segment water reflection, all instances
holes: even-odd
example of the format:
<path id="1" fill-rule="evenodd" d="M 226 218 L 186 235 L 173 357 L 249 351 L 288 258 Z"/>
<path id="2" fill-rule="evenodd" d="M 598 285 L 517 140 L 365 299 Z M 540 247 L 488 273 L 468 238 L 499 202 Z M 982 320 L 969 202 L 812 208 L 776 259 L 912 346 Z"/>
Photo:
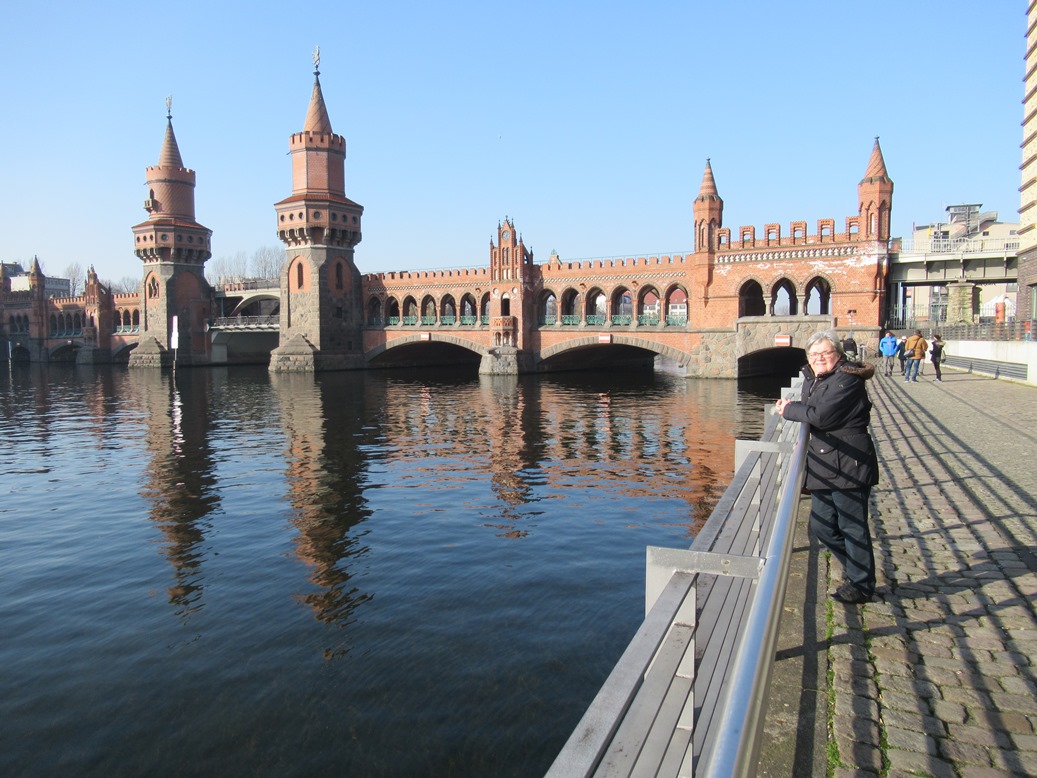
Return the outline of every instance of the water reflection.
<path id="1" fill-rule="evenodd" d="M 156 371 L 135 371 L 130 374 L 129 388 L 147 420 L 146 449 L 149 460 L 140 494 L 150 505 L 149 516 L 163 536 L 163 551 L 173 570 L 173 583 L 167 589 L 169 601 L 181 618 L 187 619 L 202 607 L 206 534 L 211 528 L 211 517 L 221 505 L 208 433 L 213 426 L 210 397 L 213 393 L 212 381 L 218 374 L 212 371 L 182 370 L 175 374 Z"/>
<path id="2" fill-rule="evenodd" d="M 356 608 L 372 597 L 355 585 L 350 567 L 353 560 L 366 552 L 360 527 L 370 514 L 363 493 L 366 467 L 357 444 L 362 432 L 362 420 L 365 415 L 363 375 L 349 374 L 333 380 L 314 380 L 312 376 L 274 373 L 270 378 L 271 386 L 280 406 L 281 423 L 286 442 L 285 450 L 287 495 L 292 509 L 291 521 L 297 533 L 293 539 L 295 555 L 311 569 L 310 581 L 317 589 L 298 595 L 297 599 L 310 607 L 318 621 L 344 628 L 350 624 Z M 348 641 L 343 641 L 324 650 L 326 659 L 344 655 L 349 649 Z"/>

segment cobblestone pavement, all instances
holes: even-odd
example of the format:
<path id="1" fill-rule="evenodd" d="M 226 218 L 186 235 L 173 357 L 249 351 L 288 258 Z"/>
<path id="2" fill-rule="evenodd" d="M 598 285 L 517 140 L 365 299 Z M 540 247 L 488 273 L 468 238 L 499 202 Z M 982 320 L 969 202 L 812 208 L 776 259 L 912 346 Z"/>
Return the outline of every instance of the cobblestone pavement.
<path id="1" fill-rule="evenodd" d="M 824 600 L 832 632 L 828 654 L 831 684 L 829 755 L 838 750 L 837 776 L 1037 776 L 1037 467 L 1037 388 L 947 369 L 940 384 L 928 373 L 913 384 L 879 373 L 868 383 L 874 406 L 872 426 L 880 457 L 881 479 L 872 496 L 872 519 L 879 578 L 877 601 L 860 607 Z M 830 569 L 829 591 L 838 583 L 841 571 Z"/>

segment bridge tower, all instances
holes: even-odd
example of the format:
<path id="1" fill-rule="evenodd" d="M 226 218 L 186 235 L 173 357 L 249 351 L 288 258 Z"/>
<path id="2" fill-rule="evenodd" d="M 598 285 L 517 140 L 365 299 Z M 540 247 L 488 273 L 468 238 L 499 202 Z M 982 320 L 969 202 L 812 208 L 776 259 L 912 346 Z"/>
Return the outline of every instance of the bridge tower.
<path id="1" fill-rule="evenodd" d="M 871 293 L 873 305 L 877 306 L 877 311 L 886 311 L 888 252 L 892 200 L 894 185 L 888 174 L 880 146 L 876 136 L 864 177 L 858 184 L 859 213 L 858 226 L 860 240 L 872 243 L 869 253 L 877 257 L 887 256 L 886 261 L 876 261 Z M 850 319 L 852 329 L 853 317 L 852 313 Z"/>
<path id="2" fill-rule="evenodd" d="M 211 231 L 196 221 L 194 196 L 196 172 L 184 166 L 171 121 L 171 98 L 167 98 L 167 124 L 158 164 L 146 169 L 146 185 L 149 190 L 143 206 L 149 215 L 148 219 L 132 228 L 135 240 L 135 254 L 143 262 L 142 308 L 140 343 L 130 356 L 129 365 L 139 367 L 159 367 L 172 364 L 174 356 L 178 364 L 201 365 L 210 363 L 210 348 L 206 325 L 212 314 L 212 291 L 204 275 L 204 264 L 211 256 Z"/>
<path id="3" fill-rule="evenodd" d="M 723 201 L 718 192 L 709 158 L 707 159 L 699 193 L 694 202 L 693 207 L 695 238 L 695 251 L 691 270 L 689 302 L 696 301 L 701 308 L 698 316 L 699 320 L 705 320 L 704 311 L 709 302 L 709 295 L 717 246 L 717 233 L 723 225 Z"/>
<path id="4" fill-rule="evenodd" d="M 489 315 L 492 346 L 482 360 L 479 373 L 493 375 L 513 375 L 532 371 L 532 361 L 529 346 L 530 335 L 535 323 L 533 280 L 534 268 L 532 251 L 526 247 L 520 235 L 516 233 L 513 221 L 505 217 L 503 224 L 498 224 L 496 244 L 490 240 L 490 286 L 481 305 L 481 312 Z"/>
<path id="5" fill-rule="evenodd" d="M 893 191 L 893 183 L 888 174 L 877 136 L 864 177 L 858 184 L 860 237 L 865 240 L 887 241 L 890 236 L 890 216 Z"/>
<path id="6" fill-rule="evenodd" d="M 363 313 L 361 277 L 354 263 L 354 247 L 360 242 L 363 207 L 345 197 L 345 170 L 346 145 L 343 137 L 333 132 L 319 81 L 319 50 L 314 54 L 315 80 L 303 131 L 291 135 L 292 194 L 275 204 L 278 236 L 285 245 L 287 257 L 280 274 L 281 299 L 279 345 L 271 354 L 271 372 L 302 372 L 358 368 L 363 367 L 362 336 Z"/>

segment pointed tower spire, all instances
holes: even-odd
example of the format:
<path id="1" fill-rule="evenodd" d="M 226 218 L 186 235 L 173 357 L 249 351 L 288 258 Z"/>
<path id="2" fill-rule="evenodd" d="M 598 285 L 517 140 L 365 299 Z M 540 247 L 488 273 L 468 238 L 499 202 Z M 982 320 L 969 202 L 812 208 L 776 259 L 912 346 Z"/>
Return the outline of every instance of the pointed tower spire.
<path id="1" fill-rule="evenodd" d="M 876 135 L 874 142 L 873 148 L 864 177 L 861 183 L 886 182 L 890 181 L 879 143 L 879 139 Z"/>
<path id="2" fill-rule="evenodd" d="M 870 240 L 887 240 L 890 236 L 890 225 L 892 201 L 894 186 L 888 174 L 879 143 L 879 138 L 876 136 L 864 178 L 858 183 L 859 217 L 859 239 Z"/>
<path id="3" fill-rule="evenodd" d="M 719 197 L 714 177 L 709 158 L 707 158 L 706 165 L 698 197 L 699 200 L 708 198 Z"/>
<path id="4" fill-rule="evenodd" d="M 314 73 L 315 79 L 310 102 L 304 126 L 304 132 L 319 134 L 332 134 L 333 130 L 324 100 L 319 80 L 319 65 L 320 57 L 318 45 L 313 54 L 315 68 Z"/>
<path id="5" fill-rule="evenodd" d="M 166 99 L 167 113 L 167 126 L 160 153 L 159 161 L 159 165 L 165 167 L 173 167 L 183 169 L 184 167 L 182 159 L 174 133 L 171 121 L 171 105 L 172 97 L 168 95 Z"/>
<path id="6" fill-rule="evenodd" d="M 693 207 L 695 225 L 696 247 L 697 252 L 712 252 L 715 248 L 715 235 L 717 230 L 722 227 L 723 199 L 719 196 L 710 161 L 707 157 L 706 164 L 699 193 L 694 202 Z"/>

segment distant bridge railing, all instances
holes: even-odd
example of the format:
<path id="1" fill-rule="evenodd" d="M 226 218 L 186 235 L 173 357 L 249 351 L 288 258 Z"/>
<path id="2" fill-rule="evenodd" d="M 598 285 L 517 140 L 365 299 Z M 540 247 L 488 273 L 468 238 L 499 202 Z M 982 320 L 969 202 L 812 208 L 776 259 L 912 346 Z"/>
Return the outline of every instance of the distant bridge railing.
<path id="1" fill-rule="evenodd" d="M 241 292 L 245 292 L 263 290 L 280 290 L 280 284 L 279 279 L 241 279 L 239 280 L 221 280 L 214 285 L 217 293 L 230 294 Z"/>
<path id="2" fill-rule="evenodd" d="M 1004 254 L 1013 255 L 1018 252 L 1020 242 L 1018 237 L 1004 238 L 976 237 L 968 238 L 944 239 L 935 238 L 927 239 L 901 239 L 900 246 L 900 254 Z"/>
<path id="3" fill-rule="evenodd" d="M 269 315 L 265 316 L 243 316 L 219 317 L 212 319 L 209 325 L 210 329 L 252 331 L 271 331 L 279 329 L 279 315 Z"/>
<path id="4" fill-rule="evenodd" d="M 647 554 L 646 619 L 546 775 L 550 778 L 641 775 L 674 776 L 706 775 L 722 778 L 755 774 L 801 495 L 805 466 L 807 427 L 772 414 L 760 441 L 739 441 L 738 451 L 745 456 L 727 490 L 689 550 L 649 548 Z"/>

